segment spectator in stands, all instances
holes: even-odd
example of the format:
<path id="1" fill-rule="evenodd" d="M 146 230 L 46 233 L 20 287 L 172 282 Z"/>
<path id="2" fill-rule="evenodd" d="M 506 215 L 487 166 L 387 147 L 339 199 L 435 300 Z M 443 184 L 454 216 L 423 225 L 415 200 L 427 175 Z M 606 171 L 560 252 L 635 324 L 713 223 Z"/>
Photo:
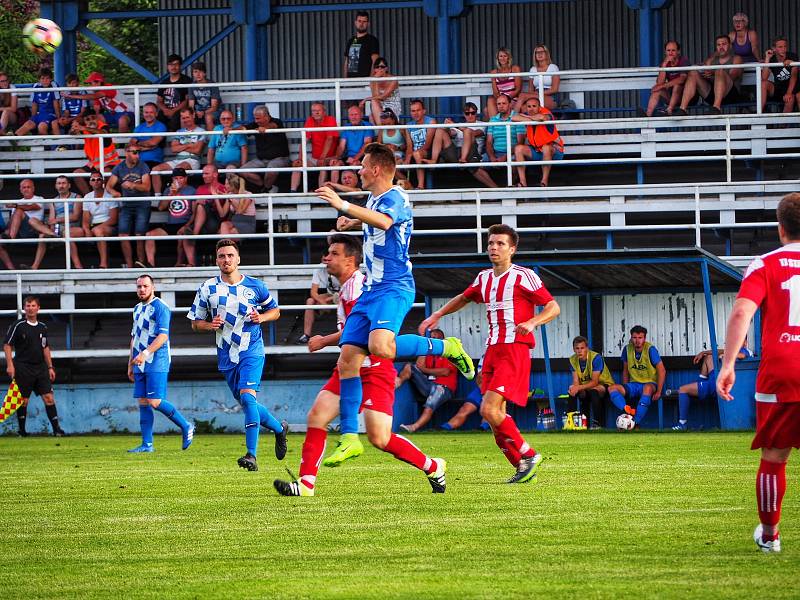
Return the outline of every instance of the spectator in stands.
<path id="1" fill-rule="evenodd" d="M 399 116 L 402 108 L 399 93 L 399 83 L 395 78 L 384 82 L 380 81 L 370 81 L 370 96 L 362 100 L 359 105 L 365 113 L 369 112 L 371 119 L 374 124 L 378 124 L 380 118 L 380 114 L 387 109 L 391 109 L 395 114 Z M 388 63 L 384 57 L 378 57 L 375 62 L 371 77 L 380 78 L 393 77 L 388 68 Z"/>
<path id="2" fill-rule="evenodd" d="M 38 82 L 33 85 L 33 91 L 31 97 L 31 117 L 17 130 L 16 135 L 27 135 L 34 130 L 42 135 L 47 135 L 50 130 L 50 124 L 60 116 L 61 109 L 59 92 L 48 89 L 54 87 L 52 71 L 46 67 L 39 70 Z"/>
<path id="3" fill-rule="evenodd" d="M 18 97 L 16 93 L 0 93 L 0 135 L 13 132 L 13 128 L 17 122 Z M 10 81 L 10 78 L 6 72 L 0 71 L 0 89 L 4 90 L 16 88 Z"/>
<path id="4" fill-rule="evenodd" d="M 284 168 L 290 165 L 288 138 L 284 132 L 269 132 L 274 129 L 283 129 L 283 124 L 281 120 L 271 116 L 267 107 L 262 105 L 257 107 L 253 110 L 254 121 L 240 128 L 250 130 L 259 130 L 254 136 L 256 149 L 256 158 L 251 159 L 242 165 L 242 169 L 267 169 Z M 278 191 L 275 185 L 280 172 L 269 171 L 263 172 L 244 172 L 239 174 L 256 187 L 256 192 L 269 191 L 274 193 Z"/>
<path id="5" fill-rule="evenodd" d="M 187 184 L 187 175 L 184 169 L 177 167 L 173 171 L 171 184 L 168 190 L 168 196 L 160 201 L 158 207 L 159 211 L 169 210 L 167 223 L 153 228 L 147 231 L 147 236 L 160 236 L 186 234 L 185 227 L 192 217 L 194 201 L 184 197 L 196 195 L 195 189 Z M 175 267 L 196 266 L 195 260 L 185 262 L 185 249 L 184 240 L 177 240 L 176 247 L 176 260 Z M 146 240 L 145 247 L 148 268 L 156 266 L 156 242 L 152 240 Z"/>
<path id="6" fill-rule="evenodd" d="M 362 109 L 358 106 L 351 106 L 348 110 L 348 121 L 342 124 L 360 128 L 355 130 L 341 131 L 336 156 L 326 163 L 332 166 L 360 166 L 366 146 L 374 141 L 375 133 L 370 127 L 370 123 L 364 120 Z M 339 171 L 332 171 L 330 180 L 335 183 L 339 181 Z"/>
<path id="7" fill-rule="evenodd" d="M 109 171 L 121 161 L 112 138 L 104 138 L 84 137 L 83 145 L 84 153 L 87 159 L 87 164 L 75 170 L 75 174 L 88 173 L 94 170 L 100 170 L 101 164 L 100 157 L 102 143 L 103 157 L 103 169 Z M 70 134 L 86 136 L 109 133 L 108 125 L 95 111 L 89 110 L 83 118 L 74 120 L 70 130 Z M 83 177 L 79 177 L 74 179 L 80 193 L 85 194 L 89 192 L 89 187 Z"/>
<path id="8" fill-rule="evenodd" d="M 49 238 L 56 237 L 54 232 L 45 224 L 43 198 L 35 194 L 35 185 L 32 179 L 23 179 L 18 186 L 22 197 L 17 203 L 5 205 L 10 209 L 14 209 L 7 228 L 0 236 L 6 239 L 45 237 Z"/>
<path id="9" fill-rule="evenodd" d="M 535 97 L 539 99 L 542 105 L 551 110 L 556 108 L 560 84 L 559 68 L 552 62 L 549 49 L 543 43 L 534 47 L 533 56 L 533 64 L 530 70 L 530 76 L 528 84 L 528 92 L 519 95 L 516 104 L 520 111 L 530 97 Z M 539 83 L 541 78 L 544 98 L 540 98 Z M 543 74 L 541 77 L 535 74 Z"/>
<path id="10" fill-rule="evenodd" d="M 230 219 L 221 222 L 219 234 L 228 237 L 238 234 L 254 234 L 256 227 L 256 209 L 254 200 L 248 197 L 243 198 L 235 198 L 215 199 L 219 215 L 229 215 Z M 244 180 L 233 173 L 229 173 L 226 177 L 225 185 L 227 194 L 249 194 L 246 189 Z"/>
<path id="11" fill-rule="evenodd" d="M 134 102 L 128 98 L 124 91 L 110 89 L 106 90 L 84 93 L 83 100 L 93 100 L 95 110 L 102 114 L 105 121 L 110 127 L 116 127 L 120 133 L 130 133 L 134 120 L 133 112 Z M 85 81 L 94 87 L 103 86 L 111 86 L 112 84 L 106 83 L 104 75 L 98 72 L 92 72 Z"/>
<path id="12" fill-rule="evenodd" d="M 326 159 L 334 156 L 338 146 L 339 132 L 329 130 L 319 132 L 307 131 L 306 136 L 311 142 L 311 156 L 307 161 L 307 166 L 312 167 L 322 166 Z M 337 123 L 334 117 L 327 114 L 325 106 L 321 103 L 316 102 L 311 105 L 311 114 L 304 123 L 304 128 L 309 129 L 324 127 L 336 127 Z M 297 192 L 302 178 L 302 171 L 294 171 L 291 178 L 291 192 Z M 320 170 L 319 175 L 318 186 L 323 186 L 327 178 L 327 172 Z M 292 163 L 292 167 L 301 167 L 303 163 L 302 156 Z"/>
<path id="13" fill-rule="evenodd" d="M 99 171 L 95 170 L 90 173 L 89 182 L 91 189 L 84 197 L 82 204 L 83 216 L 83 227 L 84 237 L 111 237 L 116 235 L 116 226 L 118 221 L 119 203 L 113 199 L 120 195 L 116 190 L 110 191 L 105 187 L 103 175 Z M 108 241 L 98 241 L 97 245 L 100 258 L 99 268 L 108 268 Z"/>
<path id="14" fill-rule="evenodd" d="M 729 32 L 728 37 L 731 43 L 733 53 L 741 58 L 741 63 L 751 63 L 760 62 L 760 57 L 759 40 L 757 32 L 749 28 L 749 18 L 744 12 L 738 12 L 732 17 L 733 31 Z"/>
<path id="15" fill-rule="evenodd" d="M 326 266 L 322 265 L 313 273 L 309 295 L 305 302 L 306 306 L 318 306 L 336 304 L 341 285 L 337 278 L 329 273 Z M 296 341 L 297 344 L 307 344 L 313 333 L 313 327 L 318 311 L 314 310 L 305 310 L 303 317 L 303 334 Z"/>
<path id="16" fill-rule="evenodd" d="M 238 168 L 247 162 L 248 149 L 246 135 L 233 132 L 234 124 L 234 114 L 229 110 L 224 110 L 219 114 L 220 124 L 213 127 L 213 131 L 221 131 L 223 135 L 209 136 L 207 159 L 207 164 L 213 164 L 220 168 Z"/>
<path id="17" fill-rule="evenodd" d="M 8 270 L 13 270 L 16 268 L 7 251 L 2 244 L 3 239 L 7 239 L 7 229 L 8 225 L 4 220 L 2 211 L 0 211 L 0 260 Z"/>
<path id="18" fill-rule="evenodd" d="M 486 109 L 486 114 L 490 117 L 497 114 L 496 100 L 500 94 L 504 94 L 513 100 L 517 98 L 522 90 L 522 77 L 506 76 L 508 77 L 496 77 L 491 80 L 492 90 L 492 96 L 488 99 Z M 489 72 L 492 74 L 506 74 L 520 73 L 521 69 L 519 65 L 513 64 L 513 57 L 511 52 L 508 48 L 502 47 L 497 50 L 496 57 L 496 67 Z"/>
<path id="19" fill-rule="evenodd" d="M 176 132 L 180 135 L 170 138 L 170 148 L 175 157 L 156 166 L 152 169 L 153 189 L 156 196 L 160 196 L 162 189 L 162 180 L 159 172 L 170 171 L 177 167 L 187 170 L 200 170 L 200 160 L 206 140 L 205 130 L 194 123 L 194 113 L 190 108 L 185 108 L 180 111 L 181 128 Z"/>
<path id="20" fill-rule="evenodd" d="M 56 178 L 55 183 L 57 194 L 55 198 L 56 202 L 49 204 L 47 224 L 52 231 L 58 236 L 65 236 L 66 232 L 65 221 L 65 204 L 68 215 L 69 234 L 71 238 L 83 237 L 82 217 L 83 207 L 78 195 L 71 191 L 70 180 L 65 176 L 61 175 Z M 78 244 L 70 242 L 70 257 L 72 266 L 77 269 L 83 268 L 78 251 Z M 32 268 L 38 268 L 44 257 L 47 244 L 41 243 L 37 247 L 36 256 Z"/>
<path id="21" fill-rule="evenodd" d="M 689 75 L 689 71 L 662 71 L 658 74 L 655 85 L 651 89 L 651 93 L 646 111 L 642 112 L 648 117 L 652 117 L 659 104 L 667 103 L 666 114 L 672 116 L 674 108 L 681 102 L 684 86 Z M 689 66 L 689 60 L 681 54 L 680 44 L 674 40 L 668 40 L 664 46 L 665 54 L 660 66 L 661 68 L 684 67 Z"/>
<path id="22" fill-rule="evenodd" d="M 140 160 L 146 164 L 152 169 L 164 161 L 164 154 L 163 147 L 165 138 L 162 134 L 167 132 L 167 126 L 157 119 L 158 112 L 158 108 L 156 104 L 152 102 L 148 102 L 143 106 L 142 111 L 143 121 L 135 127 L 134 132 L 152 134 L 148 137 L 141 137 L 133 138 L 140 151 Z"/>
<path id="23" fill-rule="evenodd" d="M 215 86 L 202 86 L 188 89 L 188 106 L 194 111 L 195 123 L 210 131 L 214 129 L 221 101 L 219 88 Z M 194 62 L 191 68 L 193 80 L 195 84 L 202 84 L 215 83 L 207 78 L 207 71 L 205 62 Z"/>
<path id="24" fill-rule="evenodd" d="M 418 419 L 412 424 L 400 424 L 400 429 L 409 433 L 415 432 L 427 425 L 436 410 L 454 397 L 457 384 L 457 371 L 453 364 L 445 358 L 440 356 L 420 356 L 415 364 L 407 363 L 396 379 L 396 386 L 410 380 L 414 389 L 425 398 L 424 407 Z M 438 339 L 445 339 L 442 329 L 431 329 L 431 338 Z"/>
<path id="25" fill-rule="evenodd" d="M 512 121 L 534 121 L 540 124 L 525 127 L 526 137 L 525 142 L 519 143 L 514 147 L 515 161 L 521 161 L 531 160 L 536 161 L 545 161 L 562 160 L 564 153 L 564 143 L 560 136 L 555 123 L 555 118 L 550 110 L 542 106 L 537 97 L 531 97 L 525 103 L 525 113 L 511 116 Z M 542 176 L 539 185 L 546 188 L 549 184 L 551 165 L 545 164 L 541 166 Z M 520 165 L 517 169 L 520 187 L 527 187 L 526 166 Z"/>
<path id="26" fill-rule="evenodd" d="M 798 76 L 798 67 L 790 65 L 798 60 L 798 55 L 789 51 L 788 38 L 781 36 L 774 40 L 772 46 L 765 51 L 764 64 L 775 65 L 761 69 L 761 76 L 763 83 L 762 89 L 761 104 L 763 111 L 769 98 L 783 103 L 783 113 L 789 113 L 794 110 Z"/>
<path id="27" fill-rule="evenodd" d="M 51 126 L 53 135 L 59 135 L 64 131 L 69 131 L 74 120 L 81 118 L 88 108 L 87 102 L 84 96 L 81 92 L 77 91 L 76 93 L 61 93 L 61 112 L 60 117 L 52 121 Z M 66 78 L 66 86 L 71 87 L 78 88 L 79 84 L 79 80 L 77 74 L 69 74 Z"/>
<path id="28" fill-rule="evenodd" d="M 622 384 L 614 384 L 608 388 L 610 399 L 616 408 L 633 416 L 637 426 L 642 422 L 651 403 L 656 402 L 661 398 L 666 377 L 666 370 L 656 347 L 646 340 L 647 329 L 640 325 L 636 325 L 630 329 L 631 336 L 630 341 L 621 353 L 622 368 Z M 631 404 L 638 400 L 638 404 L 634 409 Z"/>
<path id="29" fill-rule="evenodd" d="M 327 182 L 325 185 L 339 192 L 359 192 L 363 191 L 359 184 L 360 184 L 358 174 L 352 170 L 345 170 L 340 173 L 340 183 Z"/>
<path id="30" fill-rule="evenodd" d="M 186 127 L 181 117 L 181 110 L 188 108 L 189 88 L 164 87 L 157 90 L 157 103 L 159 110 L 158 118 L 167 125 L 168 131 L 175 131 L 182 127 Z M 176 85 L 191 84 L 193 80 L 182 72 L 182 57 L 176 54 L 170 54 L 167 59 L 167 68 L 169 75 L 167 82 Z M 193 123 L 194 121 L 194 111 L 190 111 Z"/>
<path id="31" fill-rule="evenodd" d="M 497 125 L 491 125 L 487 128 L 485 149 L 489 162 L 505 162 L 509 149 L 506 127 L 499 124 L 501 123 L 510 122 L 516 113 L 511 110 L 512 100 L 504 94 L 500 94 L 496 101 L 498 113 L 490 118 L 490 123 L 498 123 Z M 512 152 L 514 146 L 521 141 L 521 135 L 524 134 L 524 127 L 511 127 L 510 139 Z"/>
<path id="32" fill-rule="evenodd" d="M 219 232 L 222 216 L 217 210 L 215 199 L 199 199 L 192 203 L 192 217 L 186 227 L 191 226 L 192 235 L 209 234 L 215 234 Z M 196 195 L 213 195 L 224 196 L 227 188 L 219 181 L 219 173 L 217 167 L 212 164 L 206 164 L 202 170 L 203 184 L 197 187 Z M 185 248 L 188 260 L 190 264 L 194 263 L 194 241 L 186 240 Z"/>
<path id="33" fill-rule="evenodd" d="M 118 236 L 142 236 L 148 233 L 148 228 L 150 217 L 151 203 L 149 199 L 136 199 L 149 196 L 151 183 L 150 178 L 150 168 L 140 160 L 140 150 L 135 143 L 131 141 L 126 148 L 124 161 L 114 167 L 106 185 L 107 190 L 119 191 L 123 199 L 119 209 Z M 140 268 L 152 267 L 153 263 L 145 264 L 145 246 L 144 241 L 136 241 L 136 260 L 134 264 L 132 248 L 129 240 L 122 240 L 121 246 L 125 264 L 129 269 L 135 265 Z"/>
<path id="34" fill-rule="evenodd" d="M 368 32 L 369 26 L 369 14 L 364 11 L 357 11 L 354 25 L 356 34 L 349 38 L 345 48 L 343 66 L 343 74 L 344 78 L 355 77 L 369 77 L 371 73 L 373 64 L 379 56 L 379 42 L 377 38 Z"/>
<path id="35" fill-rule="evenodd" d="M 413 99 L 410 104 L 411 123 L 418 125 L 422 125 L 423 127 L 410 127 L 408 131 L 412 144 L 409 163 L 424 164 L 426 159 L 429 159 L 436 129 L 423 126 L 438 123 L 434 118 L 426 116 L 426 110 L 422 99 Z M 420 190 L 425 189 L 425 170 L 421 169 L 417 169 L 417 181 L 416 188 Z"/>
<path id="36" fill-rule="evenodd" d="M 576 336 L 572 342 L 574 353 L 569 359 L 570 366 L 572 371 L 572 383 L 568 389 L 569 399 L 567 407 L 568 412 L 578 411 L 578 400 L 581 404 L 581 413 L 585 415 L 593 428 L 599 427 L 604 421 L 605 412 L 603 400 L 608 394 L 608 388 L 615 383 L 605 362 L 602 355 L 590 349 L 586 338 L 582 336 Z"/>
<path id="37" fill-rule="evenodd" d="M 742 75 L 741 69 L 720 69 L 716 70 L 710 70 L 690 71 L 683 93 L 680 108 L 674 109 L 673 114 L 683 116 L 687 115 L 688 106 L 694 101 L 696 96 L 702 99 L 711 106 L 711 114 L 721 114 L 721 107 L 723 103 L 728 103 L 737 101 L 739 97 L 736 86 Z M 704 64 L 709 66 L 729 64 L 733 65 L 742 63 L 741 57 L 732 53 L 730 39 L 725 34 L 715 37 L 715 45 L 716 51 L 705 60 Z"/>
<path id="38" fill-rule="evenodd" d="M 408 164 L 410 159 L 410 150 L 412 143 L 407 129 L 399 129 L 384 129 L 378 130 L 378 142 L 389 147 L 393 152 L 398 163 Z M 392 109 L 388 108 L 381 113 L 379 124 L 383 126 L 395 125 L 399 124 L 398 117 Z M 398 171 L 398 175 L 402 172 Z"/>

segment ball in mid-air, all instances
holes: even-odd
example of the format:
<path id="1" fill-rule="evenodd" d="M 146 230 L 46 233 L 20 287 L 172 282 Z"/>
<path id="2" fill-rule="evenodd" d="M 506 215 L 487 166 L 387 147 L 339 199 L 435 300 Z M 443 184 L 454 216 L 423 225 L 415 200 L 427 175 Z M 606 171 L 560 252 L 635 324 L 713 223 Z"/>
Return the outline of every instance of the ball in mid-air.
<path id="1" fill-rule="evenodd" d="M 630 415 L 625 412 L 617 417 L 616 421 L 616 425 L 617 429 L 627 431 L 634 429 L 635 423 L 634 418 Z"/>
<path id="2" fill-rule="evenodd" d="M 53 53 L 62 42 L 62 32 L 59 26 L 54 22 L 50 20 L 41 18 L 37 18 L 28 22 L 23 29 L 23 42 L 27 48 L 39 54 L 48 54 Z"/>

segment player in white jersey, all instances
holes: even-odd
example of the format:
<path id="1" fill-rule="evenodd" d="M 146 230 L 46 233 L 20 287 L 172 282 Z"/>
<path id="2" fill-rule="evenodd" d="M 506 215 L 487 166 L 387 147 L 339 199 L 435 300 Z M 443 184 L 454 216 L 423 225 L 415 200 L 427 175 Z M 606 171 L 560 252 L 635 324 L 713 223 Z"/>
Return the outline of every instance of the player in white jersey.
<path id="1" fill-rule="evenodd" d="M 169 350 L 170 308 L 159 298 L 155 296 L 154 281 L 150 275 L 145 274 L 138 277 L 136 281 L 136 289 L 140 302 L 134 307 L 128 368 L 128 377 L 134 384 L 134 398 L 138 399 L 142 440 L 141 445 L 128 451 L 132 453 L 150 453 L 154 451 L 153 439 L 154 409 L 162 413 L 182 430 L 182 449 L 186 450 L 192 443 L 195 429 L 173 405 L 167 401 L 167 382 L 171 359 Z"/>

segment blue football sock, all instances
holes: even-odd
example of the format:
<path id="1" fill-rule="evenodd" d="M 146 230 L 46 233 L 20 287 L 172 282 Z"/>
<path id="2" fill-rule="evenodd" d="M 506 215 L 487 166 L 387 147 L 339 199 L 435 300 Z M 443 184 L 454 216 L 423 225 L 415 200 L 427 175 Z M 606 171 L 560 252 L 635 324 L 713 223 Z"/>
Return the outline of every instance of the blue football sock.
<path id="1" fill-rule="evenodd" d="M 623 411 L 625 410 L 626 402 L 624 396 L 620 393 L 616 391 L 612 391 L 610 394 L 610 399 L 613 404 L 618 410 Z"/>
<path id="2" fill-rule="evenodd" d="M 641 395 L 638 405 L 636 409 L 636 414 L 634 420 L 637 425 L 643 421 L 646 414 L 651 403 L 651 396 L 647 395 Z"/>
<path id="3" fill-rule="evenodd" d="M 353 378 L 340 379 L 340 431 L 342 434 L 353 433 L 358 433 L 358 413 L 362 400 L 362 382 L 360 377 L 351 377 Z"/>
<path id="4" fill-rule="evenodd" d="M 259 435 L 259 427 L 260 423 L 259 416 L 258 404 L 254 395 L 249 393 L 244 393 L 240 395 L 240 402 L 243 409 L 245 425 L 245 437 L 247 452 L 256 457 Z"/>
<path id="5" fill-rule="evenodd" d="M 679 410 L 679 420 L 684 421 L 688 421 L 688 414 L 691 400 L 689 395 L 680 391 L 678 400 Z"/>
<path id="6" fill-rule="evenodd" d="M 281 433 L 283 430 L 281 423 L 271 414 L 267 408 L 260 404 L 256 404 L 259 415 L 261 427 L 262 426 L 276 433 Z"/>
<path id="7" fill-rule="evenodd" d="M 156 409 L 163 414 L 175 424 L 183 430 L 189 427 L 189 423 L 177 409 L 169 402 L 162 399 Z"/>
<path id="8" fill-rule="evenodd" d="M 145 445 L 153 445 L 153 434 L 154 414 L 152 408 L 149 404 L 140 404 L 139 407 L 142 442 Z"/>
<path id="9" fill-rule="evenodd" d="M 396 357 L 413 357 L 429 355 L 440 356 L 444 354 L 444 340 L 409 334 L 405 334 L 396 337 Z"/>
<path id="10" fill-rule="evenodd" d="M 442 430 L 448 431 L 452 431 L 453 429 L 453 427 L 448 423 L 444 423 L 441 427 Z"/>

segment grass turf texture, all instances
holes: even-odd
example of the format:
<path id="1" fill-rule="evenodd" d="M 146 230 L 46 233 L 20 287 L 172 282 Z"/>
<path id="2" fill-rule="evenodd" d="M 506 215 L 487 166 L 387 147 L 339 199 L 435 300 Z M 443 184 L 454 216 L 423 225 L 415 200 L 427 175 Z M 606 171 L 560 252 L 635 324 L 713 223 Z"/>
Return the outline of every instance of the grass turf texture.
<path id="1" fill-rule="evenodd" d="M 413 439 L 428 453 L 448 459 L 448 493 L 434 496 L 423 474 L 374 449 L 336 469 L 322 469 L 315 498 L 282 498 L 272 489 L 272 479 L 287 477 L 282 464 L 297 470 L 302 436 L 290 435 L 288 458 L 280 465 L 272 455 L 272 435 L 263 435 L 257 474 L 238 469 L 235 460 L 244 452 L 242 435 L 197 436 L 190 451 L 180 452 L 180 435 L 156 436 L 156 454 L 128 455 L 124 451 L 140 443 L 134 436 L 0 439 L 0 554 L 3 558 L 2 598 L 63 597 L 289 597 L 380 598 L 391 597 L 524 598 L 544 593 L 560 597 L 753 597 L 763 589 L 771 599 L 797 597 L 800 566 L 800 496 L 797 460 L 789 467 L 788 490 L 784 505 L 783 554 L 762 555 L 750 539 L 757 519 L 753 489 L 758 456 L 748 450 L 750 434 L 529 434 L 546 457 L 535 483 L 514 486 L 501 483 L 513 473 L 488 434 L 414 434 Z"/>

